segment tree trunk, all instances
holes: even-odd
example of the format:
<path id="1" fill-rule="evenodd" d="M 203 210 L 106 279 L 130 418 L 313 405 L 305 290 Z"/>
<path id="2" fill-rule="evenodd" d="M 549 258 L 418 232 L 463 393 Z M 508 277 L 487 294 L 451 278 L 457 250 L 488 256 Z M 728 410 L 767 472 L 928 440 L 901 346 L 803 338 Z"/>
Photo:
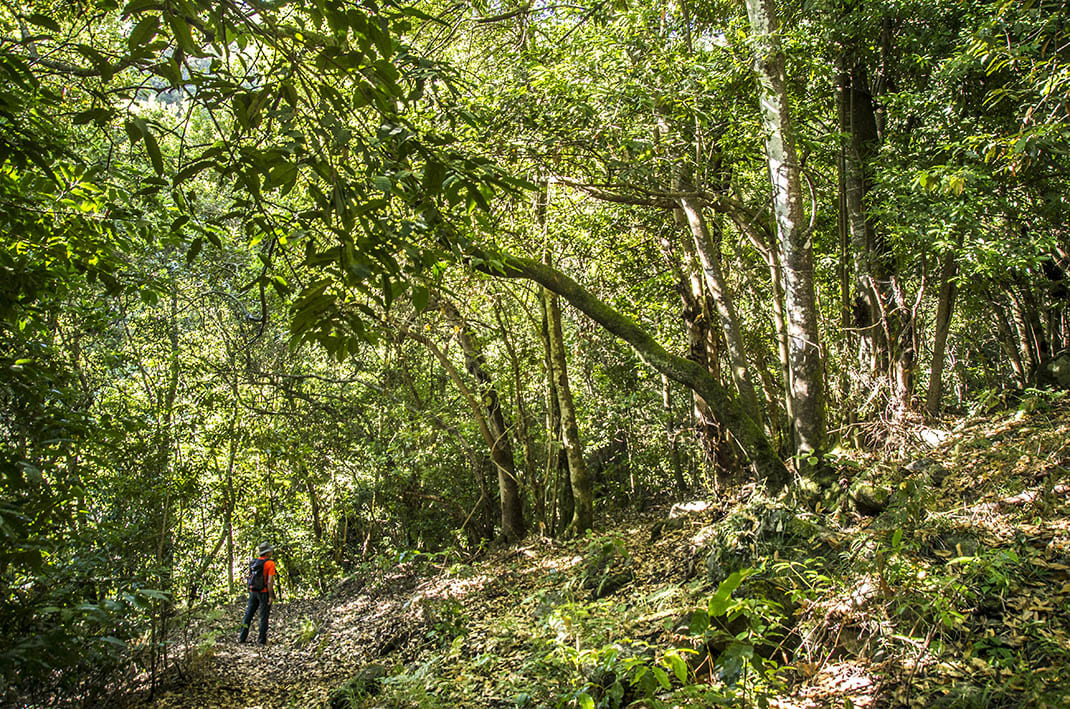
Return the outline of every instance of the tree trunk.
<path id="1" fill-rule="evenodd" d="M 522 538 L 523 532 L 522 509 L 519 505 L 519 497 L 516 486 L 515 472 L 512 468 L 512 449 L 507 445 L 508 437 L 500 434 L 507 433 L 502 418 L 492 423 L 483 413 L 482 408 L 465 383 L 457 370 L 437 345 L 429 339 L 403 326 L 395 325 L 402 333 L 425 345 L 440 363 L 469 405 L 481 434 L 491 454 L 491 459 L 498 471 L 500 491 L 502 495 L 501 507 L 503 532 L 507 539 L 513 540 Z M 494 407 L 500 415 L 496 394 L 493 400 L 486 399 L 488 412 Z M 512 515 L 516 510 L 520 510 L 519 520 L 512 516 L 506 517 L 506 513 Z M 470 367 L 478 362 L 472 362 L 466 349 L 466 359 Z M 488 383 L 477 376 L 477 380 L 482 388 Z M 506 502 L 506 497 L 510 497 L 512 501 Z"/>
<path id="2" fill-rule="evenodd" d="M 535 506 L 534 514 L 535 520 L 544 520 L 544 499 L 539 495 L 535 471 L 532 440 L 531 441 L 529 415 L 524 401 L 520 362 L 500 309 L 496 304 L 495 314 L 504 347 L 509 358 L 513 379 L 514 394 L 516 403 L 517 437 L 521 444 L 521 452 L 524 475 Z"/>
<path id="3" fill-rule="evenodd" d="M 546 291 L 549 342 L 554 381 L 561 417 L 562 438 L 568 461 L 573 502 L 573 515 L 565 533 L 571 536 L 580 536 L 593 527 L 593 484 L 586 468 L 568 377 L 560 309 L 556 295 Z"/>
<path id="4" fill-rule="evenodd" d="M 955 249 L 948 249 L 943 256 L 941 268 L 939 297 L 936 317 L 931 371 L 926 400 L 926 409 L 929 415 L 935 416 L 940 412 L 943 393 L 942 382 L 942 372 L 944 364 L 946 345 L 956 293 L 956 287 L 957 255 Z"/>
<path id="5" fill-rule="evenodd" d="M 482 401 L 486 411 L 486 421 L 492 437 L 490 452 L 498 474 L 502 530 L 507 541 L 514 542 L 523 538 L 525 531 L 522 507 L 511 439 L 497 390 L 487 370 L 486 360 L 467 323 L 452 304 L 443 300 L 440 304 L 443 311 L 456 328 L 457 337 L 465 356 L 467 370 L 478 384 Z"/>
<path id="6" fill-rule="evenodd" d="M 1024 380 L 1026 384 L 1034 381 L 1040 365 L 1039 353 L 1036 344 L 1036 339 L 1026 305 L 1023 299 L 1013 286 L 1008 289 L 1011 317 L 1016 337 L 1016 348 L 1020 354 L 1023 366 Z"/>
<path id="7" fill-rule="evenodd" d="M 174 404 L 176 400 L 180 373 L 177 292 L 177 284 L 172 273 L 168 337 L 170 348 L 168 359 L 168 376 L 166 386 L 158 403 L 157 414 L 159 418 L 156 434 L 155 467 L 158 477 L 164 484 L 164 501 L 160 512 L 159 535 L 155 552 L 157 571 L 156 584 L 158 589 L 166 594 L 163 599 L 155 603 L 152 627 L 152 647 L 150 692 L 154 692 L 158 681 L 157 673 L 166 662 L 167 621 L 172 603 L 173 567 L 173 552 L 171 502 L 171 478 Z"/>
<path id="8" fill-rule="evenodd" d="M 906 297 L 887 244 L 868 199 L 873 182 L 873 162 L 879 154 L 880 133 L 873 99 L 864 66 L 844 56 L 840 72 L 841 129 L 846 135 L 843 166 L 845 220 L 854 261 L 855 305 L 855 326 L 861 330 L 860 359 L 869 360 L 872 372 L 881 371 L 889 383 L 894 416 L 899 419 L 912 408 L 916 351 L 913 313 L 906 302 Z"/>
<path id="9" fill-rule="evenodd" d="M 693 239 L 684 239 L 682 243 L 684 255 L 682 261 L 686 273 L 673 264 L 679 279 L 679 288 L 682 304 L 682 315 L 688 330 L 689 347 L 687 357 L 706 369 L 715 380 L 720 379 L 720 351 L 715 330 L 711 328 L 713 317 Z M 691 391 L 695 435 L 705 455 L 707 465 L 712 472 L 715 487 L 724 479 L 739 471 L 740 466 L 726 429 L 717 419 L 707 403 L 697 392 Z M 681 209 L 675 209 L 674 216 L 680 225 L 686 224 L 686 217 Z"/>
<path id="10" fill-rule="evenodd" d="M 783 399 L 786 415 L 789 421 L 794 421 L 791 392 L 792 388 L 789 349 L 789 341 L 784 306 L 783 271 L 780 264 L 780 258 L 776 248 L 771 247 L 761 230 L 747 216 L 734 212 L 729 214 L 736 226 L 747 238 L 762 257 L 768 267 L 772 293 L 771 302 L 772 306 L 774 331 L 776 335 L 779 368 L 785 395 Z M 776 417 L 770 412 L 771 419 Z"/>
<path id="11" fill-rule="evenodd" d="M 880 269 L 875 219 L 865 205 L 871 182 L 869 165 L 879 149 L 877 126 L 872 98 L 866 86 L 865 74 L 861 66 L 847 66 L 849 60 L 845 58 L 840 76 L 841 132 L 845 134 L 842 171 L 844 218 L 850 252 L 855 296 L 852 307 L 854 325 L 861 332 L 860 345 L 863 359 L 869 359 L 875 373 L 888 356 L 888 343 L 878 326 L 883 309 L 881 304 L 889 302 L 891 297 L 870 286 L 875 282 L 883 283 L 888 275 Z"/>
<path id="12" fill-rule="evenodd" d="M 779 490 L 789 482 L 789 475 L 760 426 L 749 417 L 743 414 L 738 404 L 704 368 L 688 359 L 670 354 L 645 331 L 632 321 L 598 300 L 567 276 L 547 266 L 528 259 L 502 254 L 501 268 L 492 271 L 493 275 L 506 278 L 524 278 L 535 281 L 567 300 L 575 307 L 610 332 L 629 343 L 643 360 L 658 371 L 698 393 L 705 399 L 719 420 L 724 422 L 745 452 L 750 456 L 758 474 L 772 490 Z"/>
<path id="13" fill-rule="evenodd" d="M 573 515 L 573 498 L 571 484 L 569 480 L 568 461 L 563 440 L 560 409 L 556 386 L 550 340 L 548 304 L 546 294 L 540 291 L 541 327 L 540 336 L 543 344 L 544 356 L 544 366 L 547 378 L 546 427 L 547 444 L 546 459 L 546 471 L 543 489 L 543 494 L 551 496 L 546 505 L 548 511 L 547 528 L 552 536 L 560 536 Z"/>
<path id="14" fill-rule="evenodd" d="M 238 373 L 236 359 L 232 351 L 228 351 L 228 358 L 232 373 L 231 387 L 232 403 L 232 413 L 228 428 L 228 455 L 226 475 L 226 493 L 227 497 L 226 510 L 227 545 L 227 590 L 229 594 L 235 587 L 233 524 L 233 511 L 236 503 L 234 489 L 233 478 L 237 447 L 237 430 L 240 411 L 240 404 L 238 390 Z"/>
<path id="15" fill-rule="evenodd" d="M 825 412 L 823 367 L 818 330 L 810 231 L 803 223 L 802 193 L 799 166 L 791 123 L 785 76 L 785 61 L 778 34 L 778 23 L 774 0 L 745 0 L 754 37 L 762 121 L 783 275 L 791 373 L 791 404 L 797 453 L 823 450 L 825 441 Z"/>
<path id="16" fill-rule="evenodd" d="M 699 204 L 693 198 L 685 197 L 679 200 L 680 208 L 688 222 L 707 288 L 717 311 L 729 358 L 731 376 L 740 398 L 742 411 L 757 423 L 761 423 L 759 403 L 752 380 L 734 304 L 728 292 L 722 271 L 720 254 L 711 238 L 707 222 Z"/>
<path id="17" fill-rule="evenodd" d="M 663 397 L 662 398 L 666 424 L 667 445 L 669 446 L 673 477 L 677 492 L 682 494 L 687 487 L 682 471 L 673 410 L 671 396 L 671 381 L 666 375 L 662 374 Z"/>
<path id="18" fill-rule="evenodd" d="M 1028 379 L 1025 367 L 1022 361 L 1017 339 L 1012 331 L 1006 315 L 1004 304 L 998 298 L 992 298 L 991 300 L 996 318 L 997 331 L 999 341 L 1010 362 L 1011 367 L 1020 387 L 1025 387 Z"/>

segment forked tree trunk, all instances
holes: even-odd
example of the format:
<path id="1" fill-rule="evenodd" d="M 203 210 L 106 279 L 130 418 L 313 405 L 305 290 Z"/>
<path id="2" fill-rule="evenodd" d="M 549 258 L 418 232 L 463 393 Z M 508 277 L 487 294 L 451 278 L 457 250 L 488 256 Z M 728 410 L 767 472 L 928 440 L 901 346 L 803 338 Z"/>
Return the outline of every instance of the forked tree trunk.
<path id="1" fill-rule="evenodd" d="M 696 253 L 701 264 L 704 281 L 716 308 L 729 359 L 729 366 L 732 379 L 740 398 L 742 411 L 757 423 L 762 423 L 758 399 L 751 376 L 734 304 L 728 291 L 722 271 L 720 255 L 711 237 L 707 221 L 699 204 L 693 198 L 685 197 L 678 200 L 691 232 Z"/>
<path id="2" fill-rule="evenodd" d="M 721 355 L 717 334 L 711 323 L 715 320 L 693 240 L 684 239 L 683 244 L 684 255 L 683 262 L 686 272 L 679 272 L 683 316 L 688 329 L 689 343 L 688 358 L 704 367 L 714 379 L 719 380 Z M 740 470 L 740 465 L 726 428 L 717 418 L 709 405 L 699 393 L 692 391 L 694 430 L 714 475 L 715 485 Z M 686 218 L 680 209 L 674 211 L 680 223 L 686 223 Z"/>
<path id="3" fill-rule="evenodd" d="M 583 448 L 579 435 L 574 406 L 568 379 L 560 307 L 555 294 L 546 291 L 549 341 L 554 381 L 561 418 L 562 438 L 568 461 L 573 503 L 573 515 L 565 533 L 572 536 L 579 536 L 593 527 L 593 484 L 585 465 Z"/>
<path id="4" fill-rule="evenodd" d="M 525 531 L 522 507 L 511 439 L 497 390 L 487 370 L 486 361 L 481 349 L 471 333 L 467 322 L 463 320 L 454 306 L 446 301 L 441 301 L 441 308 L 456 329 L 457 337 L 464 353 L 467 371 L 477 382 L 481 399 L 485 409 L 487 426 L 491 436 L 490 453 L 497 472 L 499 486 L 501 519 L 503 535 L 511 543 L 523 538 Z"/>
<path id="5" fill-rule="evenodd" d="M 493 414 L 485 416 L 479 402 L 464 382 L 461 376 L 449 359 L 434 342 L 420 334 L 400 325 L 395 325 L 399 331 L 424 345 L 434 355 L 469 405 L 481 434 L 491 454 L 491 460 L 498 472 L 499 490 L 502 500 L 501 504 L 503 535 L 512 541 L 523 537 L 522 511 L 519 521 L 514 517 L 505 516 L 521 509 L 515 486 L 516 482 L 515 472 L 512 468 L 511 445 L 508 449 L 508 458 L 502 447 L 504 437 L 495 433 L 505 431 L 503 421 L 492 422 Z M 489 503 L 489 495 L 484 491 L 483 497 Z M 511 497 L 514 501 L 507 504 L 506 499 Z M 482 388 L 485 383 L 477 378 Z M 471 368 L 472 362 L 468 361 L 471 372 L 475 375 Z M 466 362 L 469 355 L 466 351 Z"/>
<path id="6" fill-rule="evenodd" d="M 802 193 L 799 166 L 791 123 L 785 76 L 785 61 L 778 34 L 778 22 L 774 0 L 745 0 L 754 37 L 762 123 L 765 133 L 765 145 L 783 273 L 791 375 L 791 396 L 796 449 L 799 454 L 823 450 L 825 441 L 825 411 L 823 366 L 818 332 L 810 233 L 803 221 Z"/>

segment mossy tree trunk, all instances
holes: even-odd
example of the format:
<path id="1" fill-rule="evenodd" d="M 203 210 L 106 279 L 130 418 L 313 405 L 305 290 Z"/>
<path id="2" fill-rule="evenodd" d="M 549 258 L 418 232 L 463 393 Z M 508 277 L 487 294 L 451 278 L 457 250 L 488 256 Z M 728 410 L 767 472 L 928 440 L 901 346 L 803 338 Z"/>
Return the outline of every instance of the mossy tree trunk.
<path id="1" fill-rule="evenodd" d="M 668 352 L 637 324 L 597 299 L 566 275 L 546 265 L 527 259 L 510 255 L 502 257 L 498 263 L 486 269 L 494 275 L 507 278 L 523 278 L 535 281 L 560 296 L 607 330 L 630 344 L 642 359 L 655 369 L 702 396 L 720 421 L 726 425 L 750 459 L 757 472 L 771 490 L 779 490 L 789 482 L 789 474 L 758 422 L 745 415 L 738 403 L 701 365 Z"/>
<path id="2" fill-rule="evenodd" d="M 573 509 L 571 521 L 566 529 L 566 535 L 579 536 L 593 527 L 593 484 L 586 468 L 582 443 L 580 439 L 573 400 L 568 378 L 559 301 L 553 292 L 545 292 L 550 355 L 553 371 L 553 377 L 561 419 L 562 440 L 568 463 L 572 495 Z"/>

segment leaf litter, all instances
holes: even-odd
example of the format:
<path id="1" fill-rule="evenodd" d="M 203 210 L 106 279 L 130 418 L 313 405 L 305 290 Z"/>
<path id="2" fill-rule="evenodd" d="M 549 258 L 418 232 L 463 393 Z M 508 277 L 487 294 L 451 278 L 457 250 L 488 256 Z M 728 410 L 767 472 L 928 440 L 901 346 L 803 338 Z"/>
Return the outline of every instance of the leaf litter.
<path id="1" fill-rule="evenodd" d="M 846 500 L 790 501 L 811 524 L 807 541 L 767 553 L 751 540 L 756 560 L 777 571 L 765 590 L 792 596 L 790 643 L 782 642 L 775 681 L 740 701 L 779 707 L 1069 706 L 1070 698 L 1070 404 L 1056 401 L 1049 409 L 959 422 L 953 435 L 923 454 L 949 472 L 940 486 L 915 485 L 899 461 L 870 455 L 860 465 L 876 472 L 876 482 L 894 491 L 888 509 L 874 517 L 857 513 Z M 657 656 L 688 638 L 688 628 L 674 627 L 674 620 L 717 590 L 708 568 L 711 545 L 724 542 L 718 531 L 730 522 L 742 530 L 761 523 L 751 503 L 755 490 L 744 486 L 695 506 L 674 525 L 666 524 L 668 504 L 603 520 L 599 535 L 566 542 L 535 538 L 466 563 L 446 554 L 424 564 L 403 563 L 360 591 L 343 587 L 332 597 L 278 603 L 273 609 L 269 646 L 239 645 L 231 638 L 243 608 L 236 604 L 198 626 L 190 643 L 176 642 L 174 671 L 149 706 L 164 708 L 327 706 L 341 685 L 371 665 L 386 668 L 374 691 L 347 697 L 350 706 L 582 706 L 597 677 L 585 649 L 647 647 Z M 627 561 L 620 586 L 600 597 L 585 575 L 621 573 L 619 560 L 595 571 L 585 560 L 596 547 Z M 631 699 L 633 706 L 699 706 L 679 681 L 645 699 Z M 572 665 L 551 659 L 562 645 L 574 650 Z M 613 706 L 613 697 L 604 695 L 601 706 Z"/>

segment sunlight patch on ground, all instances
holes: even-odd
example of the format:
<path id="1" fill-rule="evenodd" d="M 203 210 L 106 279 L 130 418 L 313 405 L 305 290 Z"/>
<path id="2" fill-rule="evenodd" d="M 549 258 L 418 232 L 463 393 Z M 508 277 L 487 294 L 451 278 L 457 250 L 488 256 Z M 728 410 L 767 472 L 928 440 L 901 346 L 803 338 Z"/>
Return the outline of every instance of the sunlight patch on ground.
<path id="1" fill-rule="evenodd" d="M 861 708 L 876 706 L 877 683 L 873 675 L 866 671 L 865 667 L 857 662 L 847 661 L 826 665 L 796 697 L 797 704 L 784 704 L 785 709 L 808 709 L 833 706 L 844 706 L 846 698 L 850 698 L 853 706 Z"/>
<path id="2" fill-rule="evenodd" d="M 712 539 L 717 529 L 712 525 L 706 526 L 699 530 L 697 534 L 693 535 L 690 540 L 690 543 L 697 548 L 704 548 Z"/>
<path id="3" fill-rule="evenodd" d="M 582 555 L 564 558 L 560 557 L 552 558 L 543 558 L 536 567 L 541 570 L 545 570 L 563 572 L 580 564 L 583 559 Z"/>

